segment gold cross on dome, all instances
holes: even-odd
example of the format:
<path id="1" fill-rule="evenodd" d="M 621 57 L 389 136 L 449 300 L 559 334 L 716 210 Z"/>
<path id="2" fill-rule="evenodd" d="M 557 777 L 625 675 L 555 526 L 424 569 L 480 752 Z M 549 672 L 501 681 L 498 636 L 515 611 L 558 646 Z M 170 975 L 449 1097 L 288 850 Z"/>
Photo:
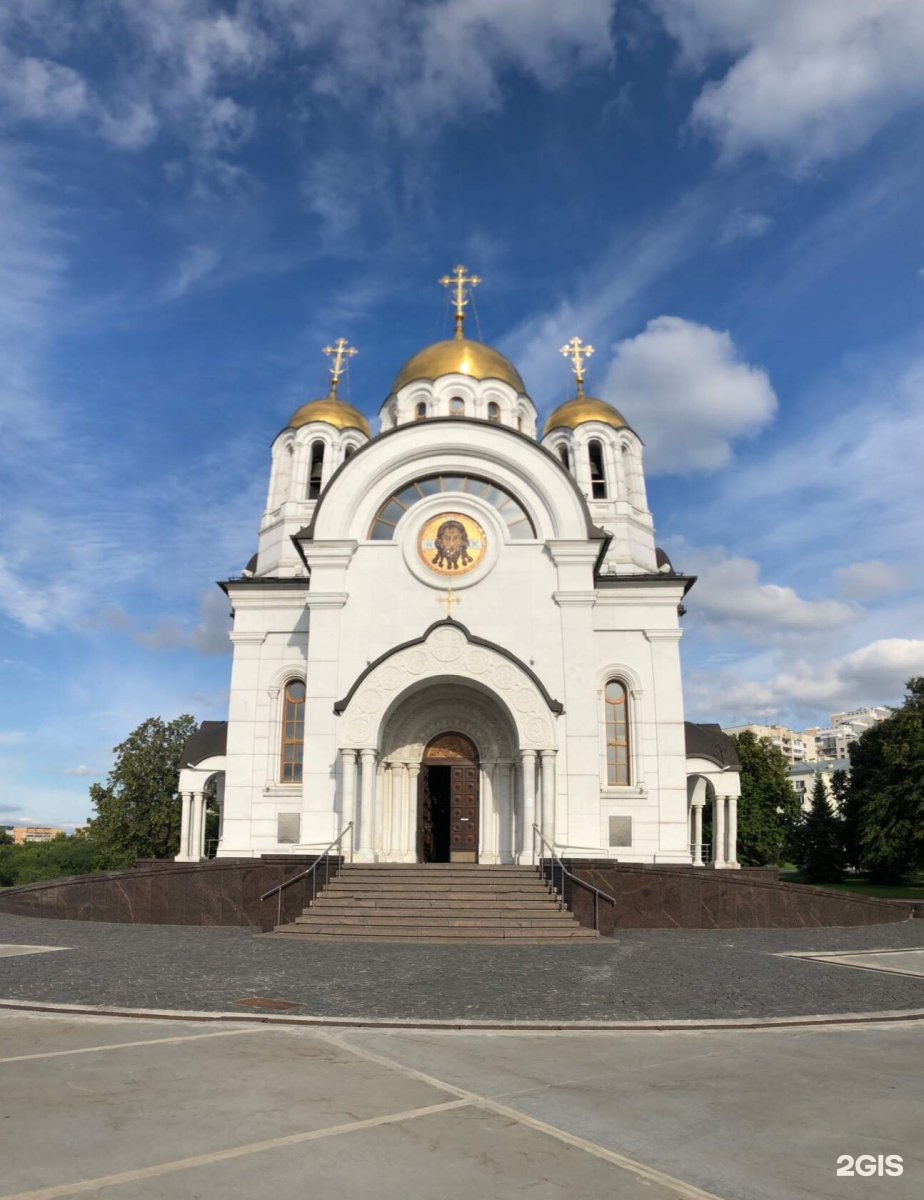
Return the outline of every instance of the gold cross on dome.
<path id="1" fill-rule="evenodd" d="M 468 303 L 465 294 L 466 286 L 471 289 L 480 284 L 483 280 L 476 275 L 466 275 L 467 268 L 463 265 L 457 265 L 453 270 L 452 274 L 441 277 L 438 282 L 445 287 L 450 287 L 454 289 L 455 320 L 455 337 L 461 339 L 463 335 L 464 321 L 464 310 Z"/>
<path id="2" fill-rule="evenodd" d="M 460 598 L 454 598 L 451 587 L 445 594 L 437 597 L 437 602 L 446 605 L 447 619 L 452 619 L 452 609 L 453 605 L 457 605 L 462 602 Z"/>
<path id="3" fill-rule="evenodd" d="M 323 353 L 333 360 L 330 368 L 331 380 L 331 395 L 336 397 L 338 385 L 344 369 L 344 361 L 356 355 L 358 351 L 354 348 L 350 348 L 345 338 L 341 337 L 336 340 L 333 346 L 329 345 L 323 348 Z"/>
<path id="4" fill-rule="evenodd" d="M 561 354 L 572 361 L 572 370 L 576 377 L 577 385 L 577 394 L 580 399 L 584 394 L 584 360 L 594 354 L 594 347 L 590 345 L 584 345 L 581 338 L 574 336 L 567 344 L 561 348 Z"/>

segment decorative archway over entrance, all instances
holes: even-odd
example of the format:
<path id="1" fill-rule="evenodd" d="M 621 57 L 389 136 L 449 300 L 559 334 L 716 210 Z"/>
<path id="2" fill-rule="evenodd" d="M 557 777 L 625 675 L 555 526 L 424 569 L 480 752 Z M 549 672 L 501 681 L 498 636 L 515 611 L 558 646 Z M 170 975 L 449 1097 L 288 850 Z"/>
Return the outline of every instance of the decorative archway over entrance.
<path id="1" fill-rule="evenodd" d="M 478 750 L 464 734 L 448 732 L 433 738 L 424 749 L 421 772 L 419 776 L 417 854 L 419 862 L 459 862 L 474 863 L 478 861 L 480 807 Z"/>

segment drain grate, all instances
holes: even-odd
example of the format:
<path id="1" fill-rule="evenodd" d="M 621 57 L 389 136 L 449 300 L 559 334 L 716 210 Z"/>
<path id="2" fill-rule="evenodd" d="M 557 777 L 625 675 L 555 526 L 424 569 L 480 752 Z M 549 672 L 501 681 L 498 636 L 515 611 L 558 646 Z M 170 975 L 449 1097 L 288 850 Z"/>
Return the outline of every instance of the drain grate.
<path id="1" fill-rule="evenodd" d="M 234 1001 L 235 1005 L 259 1009 L 279 1011 L 291 1010 L 300 1007 L 298 1003 L 275 998 L 259 997 L 247 997 Z"/>

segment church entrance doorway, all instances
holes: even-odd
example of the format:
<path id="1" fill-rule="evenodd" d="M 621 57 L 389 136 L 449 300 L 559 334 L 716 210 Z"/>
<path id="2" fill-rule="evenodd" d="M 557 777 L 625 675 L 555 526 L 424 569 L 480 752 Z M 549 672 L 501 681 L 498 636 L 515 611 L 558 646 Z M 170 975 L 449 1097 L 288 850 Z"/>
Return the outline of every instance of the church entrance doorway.
<path id="1" fill-rule="evenodd" d="M 419 862 L 477 862 L 479 841 L 479 770 L 477 749 L 466 736 L 456 733 L 444 733 L 433 739 L 424 750 L 419 786 L 417 856 Z"/>

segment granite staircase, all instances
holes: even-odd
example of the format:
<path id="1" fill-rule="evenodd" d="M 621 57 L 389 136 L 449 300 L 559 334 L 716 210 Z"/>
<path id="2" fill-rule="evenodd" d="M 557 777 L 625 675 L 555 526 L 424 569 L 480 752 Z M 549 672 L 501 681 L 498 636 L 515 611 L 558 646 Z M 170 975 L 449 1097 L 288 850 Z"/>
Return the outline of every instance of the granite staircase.
<path id="1" fill-rule="evenodd" d="M 582 927 L 568 910 L 560 909 L 558 899 L 534 867 L 439 863 L 435 864 L 346 864 L 293 923 L 275 927 L 275 936 L 309 938 L 390 941 L 462 941 L 483 944 L 502 943 L 539 944 L 572 943 L 597 939 L 596 931 Z"/>

